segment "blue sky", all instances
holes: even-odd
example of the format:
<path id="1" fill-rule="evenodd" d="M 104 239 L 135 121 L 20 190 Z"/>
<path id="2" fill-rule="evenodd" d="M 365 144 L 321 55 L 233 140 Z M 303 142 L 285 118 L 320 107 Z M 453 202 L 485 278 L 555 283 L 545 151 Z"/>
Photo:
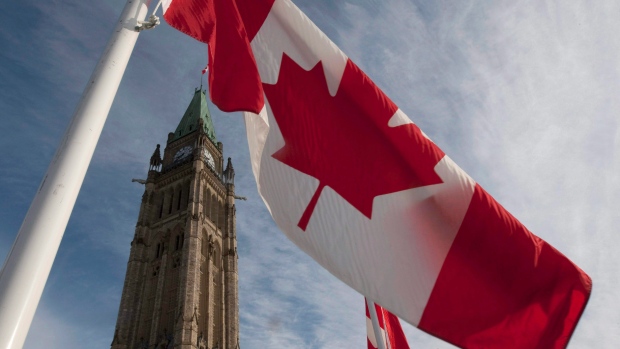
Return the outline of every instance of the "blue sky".
<path id="1" fill-rule="evenodd" d="M 552 244 L 592 276 L 595 289 L 569 348 L 613 348 L 620 342 L 620 256 L 617 252 L 620 198 L 620 99 L 620 3 L 614 0 L 585 1 L 495 0 L 443 1 L 383 0 L 297 0 L 293 1 L 412 118 L 452 158 L 533 232 Z M 174 130 L 192 96 L 206 62 L 206 47 L 164 25 L 141 35 L 111 111 L 68 226 L 24 348 L 108 348 L 112 338 L 128 254 L 143 188 L 130 179 L 146 177 L 149 158 L 157 143 L 164 144 L 167 133 Z M 0 260 L 4 260 L 52 156 L 125 1 L 119 0 L 88 2 L 73 0 L 11 0 L 0 3 L 0 192 Z M 250 167 L 242 117 L 237 114 L 225 115 L 211 105 L 217 136 L 235 165 L 237 193 L 250 199 L 237 205 L 240 265 L 241 348 L 362 348 L 366 346 L 363 298 L 330 275 L 286 239 L 275 226 L 258 195 Z M 407 325 L 405 329 L 412 348 L 448 348 L 452 347 Z"/>

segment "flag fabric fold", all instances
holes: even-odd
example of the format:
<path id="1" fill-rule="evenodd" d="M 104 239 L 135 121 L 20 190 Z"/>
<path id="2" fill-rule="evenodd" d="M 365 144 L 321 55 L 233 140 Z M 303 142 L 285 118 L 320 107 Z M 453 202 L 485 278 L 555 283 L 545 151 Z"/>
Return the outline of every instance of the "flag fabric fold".
<path id="1" fill-rule="evenodd" d="M 243 110 L 252 165 L 259 191 L 277 225 L 294 243 L 342 281 L 414 326 L 463 348 L 562 348 L 566 346 L 590 295 L 592 282 L 585 273 L 554 248 L 530 232 L 449 158 L 332 42 L 290 0 L 164 0 L 164 17 L 172 26 L 209 45 L 210 96 L 222 111 Z"/>
<path id="2" fill-rule="evenodd" d="M 214 0 L 163 0 L 164 19 L 173 27 L 200 41 L 209 45 L 209 61 L 208 66 L 210 70 L 209 78 L 210 96 L 214 103 L 223 111 L 251 111 L 257 113 L 261 110 L 263 103 L 263 95 L 255 61 L 251 51 L 246 29 L 251 27 L 244 24 L 234 1 Z M 252 11 L 251 5 L 243 8 Z M 248 15 L 247 18 L 255 18 Z"/>
<path id="3" fill-rule="evenodd" d="M 409 346 L 399 321 L 397 317 L 377 304 L 375 304 L 375 307 L 381 332 L 381 340 L 386 344 L 385 349 L 409 349 Z M 366 303 L 367 345 L 368 349 L 378 349 L 377 339 L 373 328 L 367 301 Z"/>

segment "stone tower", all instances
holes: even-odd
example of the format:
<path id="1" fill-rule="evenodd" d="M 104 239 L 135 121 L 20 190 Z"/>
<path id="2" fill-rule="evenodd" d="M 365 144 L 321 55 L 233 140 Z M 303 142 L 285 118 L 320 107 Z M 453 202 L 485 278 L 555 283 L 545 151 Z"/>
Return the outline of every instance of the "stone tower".
<path id="1" fill-rule="evenodd" d="M 239 345 L 238 285 L 235 215 L 234 171 L 230 158 L 224 168 L 222 143 L 217 142 L 204 91 L 196 90 L 192 100 L 174 133 L 169 134 L 162 160 L 159 144 L 152 156 L 131 248 L 114 337 L 111 345 L 112 349 L 172 348 L 177 349 L 237 349 Z"/>

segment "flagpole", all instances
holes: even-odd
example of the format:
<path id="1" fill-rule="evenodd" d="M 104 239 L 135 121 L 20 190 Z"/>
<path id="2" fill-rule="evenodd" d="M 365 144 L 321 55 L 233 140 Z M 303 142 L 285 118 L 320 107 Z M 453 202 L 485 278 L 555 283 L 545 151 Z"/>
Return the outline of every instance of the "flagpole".
<path id="1" fill-rule="evenodd" d="M 21 349 L 25 340 L 75 202 L 111 106 L 135 44 L 140 30 L 150 28 L 159 23 L 156 17 L 151 16 L 151 22 L 143 22 L 150 0 L 128 0 L 104 51 L 90 78 L 63 138 L 38 189 L 0 273 L 0 349 Z"/>
<path id="2" fill-rule="evenodd" d="M 376 339 L 378 349 L 386 349 L 383 335 L 381 333 L 381 329 L 379 325 L 378 318 L 374 302 L 367 298 L 366 299 L 368 308 L 375 336 L 375 341 Z"/>
<path id="3" fill-rule="evenodd" d="M 382 308 L 381 316 L 382 316 L 383 321 L 384 325 L 385 341 L 386 349 L 392 349 L 392 344 L 390 339 L 393 333 L 390 331 L 392 330 L 389 326 L 387 322 L 388 321 L 386 318 L 385 309 Z"/>

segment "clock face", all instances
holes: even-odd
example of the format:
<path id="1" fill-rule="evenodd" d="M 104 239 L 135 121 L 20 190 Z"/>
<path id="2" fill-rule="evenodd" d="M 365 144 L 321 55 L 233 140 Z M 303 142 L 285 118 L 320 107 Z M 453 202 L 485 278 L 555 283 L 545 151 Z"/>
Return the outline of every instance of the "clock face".
<path id="1" fill-rule="evenodd" d="M 174 156 L 173 161 L 176 162 L 181 160 L 189 156 L 192 152 L 192 147 L 190 146 L 186 146 L 177 151 L 177 152 Z"/>
<path id="2" fill-rule="evenodd" d="M 213 170 L 215 170 L 215 163 L 213 157 L 210 152 L 206 149 L 203 148 L 202 153 L 203 156 L 209 167 Z"/>

